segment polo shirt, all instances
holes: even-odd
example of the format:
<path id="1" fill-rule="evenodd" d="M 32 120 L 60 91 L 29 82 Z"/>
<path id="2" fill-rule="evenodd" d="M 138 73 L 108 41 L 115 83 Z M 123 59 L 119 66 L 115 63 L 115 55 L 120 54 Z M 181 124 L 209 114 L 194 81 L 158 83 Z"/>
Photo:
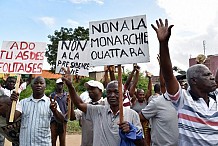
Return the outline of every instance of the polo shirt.
<path id="1" fill-rule="evenodd" d="M 20 140 L 20 146 L 51 146 L 51 140 L 50 121 L 53 114 L 50 108 L 50 99 L 45 95 L 40 99 L 34 99 L 32 95 L 28 98 L 26 98 L 17 103 L 17 105 L 16 110 L 22 113 L 21 116 L 21 124 L 19 142 Z M 60 113 L 60 110 L 58 104 L 57 105 L 57 109 Z"/>
<path id="2" fill-rule="evenodd" d="M 188 145 L 197 146 L 203 146 L 214 145 L 212 146 L 218 145 L 218 107 L 217 105 L 218 95 L 216 95 L 216 100 L 212 99 L 214 98 L 209 97 L 209 108 L 203 98 L 198 98 L 197 100 L 193 100 L 192 94 L 192 97 L 189 90 L 180 89 L 182 88 L 180 86 L 178 91 L 175 95 L 171 95 L 167 93 L 166 96 L 171 99 L 178 113 L 179 122 L 178 120 L 179 135 L 179 145 L 182 146 L 190 146 Z"/>
<path id="3" fill-rule="evenodd" d="M 96 105 L 92 105 L 88 104 L 87 107 L 86 118 L 87 120 L 91 120 L 93 124 L 93 134 L 94 132 L 93 139 L 93 146 L 119 146 L 121 140 L 119 134 L 119 125 L 118 127 L 119 119 L 119 111 L 118 113 L 114 115 L 111 110 L 109 106 Z M 123 109 L 124 121 L 127 121 L 131 123 L 135 126 L 136 126 L 138 131 L 142 131 L 142 127 L 140 121 L 138 113 L 131 109 L 124 107 Z"/>

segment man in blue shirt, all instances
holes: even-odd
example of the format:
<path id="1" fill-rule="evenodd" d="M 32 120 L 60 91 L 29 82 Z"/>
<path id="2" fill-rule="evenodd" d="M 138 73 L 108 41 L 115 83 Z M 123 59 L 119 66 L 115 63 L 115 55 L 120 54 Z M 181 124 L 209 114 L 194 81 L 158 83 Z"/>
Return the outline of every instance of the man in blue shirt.
<path id="1" fill-rule="evenodd" d="M 58 135 L 59 137 L 60 146 L 65 146 L 66 144 L 66 136 L 67 118 L 67 92 L 65 92 L 63 88 L 64 86 L 64 84 L 61 78 L 58 78 L 56 82 L 56 91 L 50 94 L 51 98 L 56 100 L 59 106 L 61 111 L 65 118 L 64 122 L 62 123 L 61 123 L 54 118 L 56 117 L 52 117 L 51 122 L 51 132 L 52 142 L 52 146 L 56 146 L 56 142 Z"/>

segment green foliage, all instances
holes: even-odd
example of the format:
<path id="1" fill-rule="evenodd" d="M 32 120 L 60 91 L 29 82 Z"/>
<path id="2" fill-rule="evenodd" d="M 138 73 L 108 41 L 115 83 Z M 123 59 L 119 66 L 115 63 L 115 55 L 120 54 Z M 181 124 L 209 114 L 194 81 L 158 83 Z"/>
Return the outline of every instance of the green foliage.
<path id="1" fill-rule="evenodd" d="M 146 93 L 148 86 L 148 78 L 147 78 L 144 76 L 143 75 L 141 72 L 139 75 L 139 80 L 137 86 L 137 88 L 143 89 Z M 122 75 L 122 79 L 123 85 L 125 83 L 128 77 L 131 72 L 132 71 L 128 71 L 127 69 L 127 73 L 123 73 Z M 134 78 L 133 76 L 133 78 L 132 81 Z"/>
<path id="2" fill-rule="evenodd" d="M 77 121 L 68 121 L 67 126 L 67 132 L 69 133 L 73 133 L 76 134 L 74 133 L 81 134 L 81 127 L 79 126 L 79 122 Z"/>
<path id="3" fill-rule="evenodd" d="M 71 28 L 68 29 L 68 28 L 61 27 L 60 31 L 56 30 L 55 29 L 54 35 L 48 35 L 49 40 L 50 38 L 51 44 L 48 44 L 48 47 L 46 51 L 45 55 L 47 58 L 48 63 L 51 65 L 51 71 L 54 72 L 56 67 L 56 63 L 58 47 L 58 43 L 59 41 L 76 40 L 85 40 L 89 39 L 89 29 L 87 28 L 82 27 L 78 26 L 80 27 L 74 29 L 74 30 Z"/>
<path id="4" fill-rule="evenodd" d="M 21 92 L 20 97 L 20 99 L 23 99 L 29 97 L 32 93 L 31 85 L 28 85 L 26 89 L 25 90 Z"/>
<path id="5" fill-rule="evenodd" d="M 93 79 L 89 77 L 87 77 L 80 79 L 80 81 L 78 83 L 74 81 L 73 80 L 73 84 L 78 94 L 80 94 L 85 91 L 86 91 L 86 89 L 84 85 L 84 83 L 90 80 L 94 80 Z"/>

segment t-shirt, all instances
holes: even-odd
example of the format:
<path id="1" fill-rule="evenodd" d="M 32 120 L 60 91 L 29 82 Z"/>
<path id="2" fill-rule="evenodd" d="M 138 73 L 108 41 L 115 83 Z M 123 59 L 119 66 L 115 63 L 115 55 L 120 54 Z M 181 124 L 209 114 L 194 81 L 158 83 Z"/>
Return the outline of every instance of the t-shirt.
<path id="1" fill-rule="evenodd" d="M 82 137 L 81 146 L 94 146 L 92 145 L 93 143 L 93 125 L 91 121 L 87 120 L 86 121 L 85 114 L 83 112 L 77 109 L 78 110 L 74 110 L 75 114 L 77 120 L 81 120 L 82 126 Z M 89 104 L 93 104 L 98 105 L 96 104 L 102 105 L 109 104 L 104 102 L 106 101 L 106 100 L 102 98 L 99 101 L 94 103 L 90 102 L 89 103 Z"/>
<path id="2" fill-rule="evenodd" d="M 162 95 L 155 98 L 152 98 L 148 105 L 141 111 L 143 116 L 150 122 L 151 126 L 151 140 L 152 146 L 177 146 L 178 142 L 179 131 L 178 130 L 178 122 L 177 113 L 173 105 L 169 99 L 164 98 L 164 96 Z"/>

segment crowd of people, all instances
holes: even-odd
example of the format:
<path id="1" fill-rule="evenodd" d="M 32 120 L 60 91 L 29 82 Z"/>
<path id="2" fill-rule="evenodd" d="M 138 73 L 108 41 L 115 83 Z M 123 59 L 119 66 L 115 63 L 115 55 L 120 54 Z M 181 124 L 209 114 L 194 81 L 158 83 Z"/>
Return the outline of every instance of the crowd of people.
<path id="1" fill-rule="evenodd" d="M 188 68 L 186 76 L 187 84 L 180 80 L 185 78 L 183 77 L 174 76 L 170 57 L 169 42 L 173 25 L 168 25 L 168 19 L 163 22 L 160 18 L 152 27 L 156 33 L 160 45 L 158 58 L 160 70 L 160 83 L 155 83 L 152 88 L 152 75 L 146 71 L 146 77 L 148 81 L 147 89 L 143 89 L 137 88 L 139 77 L 140 67 L 134 64 L 132 72 L 129 75 L 126 81 L 119 91 L 119 84 L 114 73 L 114 65 L 108 66 L 105 71 L 104 82 L 92 80 L 85 83 L 86 91 L 79 96 L 72 82 L 72 76 L 69 69 L 61 68 L 66 72 L 64 76 L 56 81 L 56 89 L 48 98 L 45 94 L 46 83 L 44 78 L 41 76 L 34 78 L 31 84 L 32 90 L 32 95 L 19 101 L 19 94 L 31 81 L 32 77 L 21 84 L 17 94 L 14 90 L 16 78 L 10 77 L 6 79 L 5 85 L 0 87 L 0 146 L 4 146 L 4 137 L 13 143 L 14 146 L 18 145 L 23 146 L 56 146 L 57 137 L 61 146 L 66 146 L 66 130 L 68 118 L 71 120 L 78 120 L 82 129 L 82 137 L 81 146 L 181 146 L 213 146 L 218 145 L 218 108 L 217 104 L 218 96 L 218 68 L 215 76 L 213 76 L 210 70 L 203 64 L 197 64 Z M 13 123 L 8 123 L 12 101 L 17 101 L 15 115 Z M 122 115 L 120 108 L 119 99 L 122 94 L 123 104 Z M 64 91 L 64 83 L 67 87 L 69 91 Z"/>

